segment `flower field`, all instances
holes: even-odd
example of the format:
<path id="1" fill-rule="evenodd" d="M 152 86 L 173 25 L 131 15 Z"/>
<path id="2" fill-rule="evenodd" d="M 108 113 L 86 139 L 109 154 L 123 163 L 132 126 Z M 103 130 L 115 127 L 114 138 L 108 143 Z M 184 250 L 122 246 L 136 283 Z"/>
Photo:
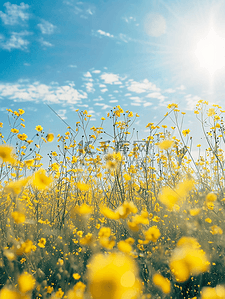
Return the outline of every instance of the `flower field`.
<path id="1" fill-rule="evenodd" d="M 202 135 L 207 148 L 203 149 L 201 144 L 192 145 L 191 131 L 185 126 L 185 114 L 179 110 L 177 104 L 168 104 L 168 111 L 159 124 L 150 123 L 146 124 L 147 138 L 139 141 L 133 128 L 138 115 L 130 111 L 125 111 L 118 105 L 105 116 L 101 118 L 99 127 L 89 127 L 90 116 L 87 111 L 76 111 L 79 119 L 74 128 L 68 127 L 64 135 L 55 136 L 51 133 L 44 133 L 44 124 L 37 124 L 33 138 L 29 138 L 25 132 L 25 111 L 8 109 L 9 124 L 0 124 L 0 299 L 66 298 L 71 299 L 119 299 L 182 298 L 220 299 L 225 298 L 225 221 L 225 168 L 223 147 L 225 142 L 225 127 L 223 121 L 224 112 L 218 104 L 210 107 L 206 101 L 200 100 L 195 108 L 196 124 L 202 131 Z M 57 141 L 57 145 L 48 154 L 49 161 L 46 167 L 42 163 L 44 144 Z M 104 124 L 108 120 L 112 126 L 111 132 L 105 132 Z M 4 128 L 9 126 L 9 135 L 4 137 Z M 167 121 L 174 126 L 164 125 Z"/>

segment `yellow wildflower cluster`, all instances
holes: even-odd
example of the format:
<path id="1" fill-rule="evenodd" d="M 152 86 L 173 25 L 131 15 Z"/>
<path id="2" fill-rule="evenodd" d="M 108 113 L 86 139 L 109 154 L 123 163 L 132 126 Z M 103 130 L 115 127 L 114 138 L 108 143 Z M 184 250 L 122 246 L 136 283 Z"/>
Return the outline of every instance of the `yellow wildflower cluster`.
<path id="1" fill-rule="evenodd" d="M 210 263 L 207 259 L 205 252 L 201 249 L 199 244 L 196 239 L 189 237 L 183 237 L 178 241 L 177 246 L 172 255 L 170 261 L 170 268 L 175 277 L 178 282 L 183 282 L 187 280 L 192 275 L 197 275 L 201 273 L 206 272 L 209 268 Z"/>

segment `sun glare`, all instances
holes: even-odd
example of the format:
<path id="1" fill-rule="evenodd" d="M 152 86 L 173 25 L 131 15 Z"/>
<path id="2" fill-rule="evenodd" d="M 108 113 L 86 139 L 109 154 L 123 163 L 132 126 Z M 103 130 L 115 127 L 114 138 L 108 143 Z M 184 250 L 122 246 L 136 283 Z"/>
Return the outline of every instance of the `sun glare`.
<path id="1" fill-rule="evenodd" d="M 198 43 L 195 52 L 195 54 L 200 64 L 200 67 L 202 67 L 208 70 L 209 74 L 212 75 L 219 69 L 223 68 L 225 65 L 225 38 L 220 37 L 214 30 L 215 29 L 211 29 L 206 37 L 202 38 Z"/>

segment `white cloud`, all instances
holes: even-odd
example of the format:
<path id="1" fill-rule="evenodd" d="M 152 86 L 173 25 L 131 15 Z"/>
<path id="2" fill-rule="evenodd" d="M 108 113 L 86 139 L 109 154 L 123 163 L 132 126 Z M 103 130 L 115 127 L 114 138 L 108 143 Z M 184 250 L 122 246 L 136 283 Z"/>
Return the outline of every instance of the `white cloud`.
<path id="1" fill-rule="evenodd" d="M 151 93 L 150 92 L 147 96 L 146 94 L 146 97 L 151 98 L 160 99 L 158 100 L 164 101 L 167 97 L 162 95 L 160 92 L 155 92 Z"/>
<path id="2" fill-rule="evenodd" d="M 59 86 L 42 84 L 38 82 L 35 82 L 32 84 L 26 82 L 22 83 L 14 83 L 0 84 L 0 97 L 9 99 L 15 102 L 43 102 L 63 104 L 72 104 L 81 103 L 83 99 L 87 99 L 87 93 L 80 90 L 76 90 L 72 84 L 63 86 Z"/>
<path id="3" fill-rule="evenodd" d="M 101 73 L 101 71 L 99 70 L 95 70 L 91 72 L 97 74 Z"/>
<path id="4" fill-rule="evenodd" d="M 87 83 L 85 83 L 86 89 L 88 93 L 92 93 L 96 90 L 93 88 L 93 83 L 89 82 Z"/>
<path id="5" fill-rule="evenodd" d="M 26 11 L 29 7 L 29 5 L 28 4 L 20 3 L 20 5 L 12 4 L 10 2 L 6 2 L 4 5 L 6 8 L 6 13 L 2 13 L 4 12 L 0 11 L 0 17 L 5 25 L 10 25 L 23 24 L 29 19 L 29 15 Z"/>
<path id="6" fill-rule="evenodd" d="M 184 85 L 180 85 L 182 86 L 175 88 L 178 90 L 184 91 L 186 88 Z"/>
<path id="7" fill-rule="evenodd" d="M 167 93 L 175 93 L 177 91 L 175 89 L 169 88 L 164 91 Z"/>
<path id="8" fill-rule="evenodd" d="M 145 107 L 150 106 L 154 104 L 150 102 L 147 102 L 142 105 Z"/>
<path id="9" fill-rule="evenodd" d="M 106 87 L 105 89 L 101 89 L 101 92 L 104 93 L 108 91 L 108 89 Z"/>
<path id="10" fill-rule="evenodd" d="M 185 98 L 187 104 L 186 109 L 187 110 L 194 110 L 198 101 L 201 100 L 201 97 L 197 96 L 193 96 L 190 94 L 185 96 L 186 100 Z"/>
<path id="11" fill-rule="evenodd" d="M 95 6 L 88 4 L 84 2 L 75 2 L 75 4 L 73 0 L 64 0 L 63 3 L 73 8 L 69 10 L 71 11 L 75 14 L 80 16 L 81 18 L 86 19 L 94 14 L 95 14 Z"/>
<path id="12" fill-rule="evenodd" d="M 127 85 L 130 85 L 126 88 L 130 91 L 138 93 L 142 93 L 150 91 L 159 91 L 160 89 L 156 87 L 156 85 L 148 81 L 148 79 L 144 79 L 142 82 L 138 82 L 130 80 L 129 80 Z"/>
<path id="13" fill-rule="evenodd" d="M 71 65 L 73 64 L 69 65 L 68 67 L 73 68 L 77 68 L 77 65 Z"/>
<path id="14" fill-rule="evenodd" d="M 49 34 L 47 35 L 53 34 L 56 28 L 56 26 L 45 20 L 41 20 L 41 21 L 42 22 L 37 25 L 41 31 L 43 35 L 44 34 Z"/>
<path id="15" fill-rule="evenodd" d="M 109 103 L 117 103 L 119 101 L 117 100 L 110 100 Z"/>
<path id="16" fill-rule="evenodd" d="M 129 43 L 127 42 L 131 41 L 131 37 L 130 39 L 127 35 L 120 33 L 118 38 L 122 41 L 126 43 Z"/>
<path id="17" fill-rule="evenodd" d="M 68 118 L 64 115 L 66 115 L 66 110 L 65 109 L 61 109 L 57 111 L 57 113 L 61 118 L 65 120 L 66 119 Z"/>
<path id="18" fill-rule="evenodd" d="M 90 71 L 86 72 L 83 76 L 86 78 L 91 78 L 92 76 L 90 72 L 88 72 Z"/>
<path id="19" fill-rule="evenodd" d="M 111 73 L 105 73 L 100 76 L 100 77 L 103 81 L 104 79 L 104 83 L 109 84 L 122 84 L 119 80 L 119 76 L 115 74 Z"/>
<path id="20" fill-rule="evenodd" d="M 100 95 L 99 98 L 93 99 L 93 101 L 103 101 L 104 100 Z"/>
<path id="21" fill-rule="evenodd" d="M 31 34 L 31 33 L 27 31 L 23 31 L 19 33 L 13 31 L 9 39 L 6 39 L 2 36 L 0 36 L 0 47 L 3 49 L 10 51 L 13 49 L 27 50 L 27 46 L 29 45 L 29 41 L 23 38 L 23 37 Z"/>
<path id="22" fill-rule="evenodd" d="M 102 30 L 97 30 L 97 32 L 100 36 L 104 36 L 112 38 L 114 38 L 114 35 L 113 35 Z"/>
<path id="23" fill-rule="evenodd" d="M 132 102 L 131 105 L 134 106 L 141 106 L 141 104 L 136 102 Z"/>
<path id="24" fill-rule="evenodd" d="M 40 42 L 42 46 L 47 47 L 51 47 L 54 45 L 50 43 L 51 42 L 46 41 L 42 38 L 40 38 L 39 41 Z"/>
<path id="25" fill-rule="evenodd" d="M 129 17 L 123 17 L 122 19 L 127 23 L 136 22 L 136 18 L 131 16 Z"/>
<path id="26" fill-rule="evenodd" d="M 100 103 L 96 103 L 93 105 L 102 107 L 102 110 L 105 110 L 109 108 L 111 108 L 113 107 L 106 104 Z"/>

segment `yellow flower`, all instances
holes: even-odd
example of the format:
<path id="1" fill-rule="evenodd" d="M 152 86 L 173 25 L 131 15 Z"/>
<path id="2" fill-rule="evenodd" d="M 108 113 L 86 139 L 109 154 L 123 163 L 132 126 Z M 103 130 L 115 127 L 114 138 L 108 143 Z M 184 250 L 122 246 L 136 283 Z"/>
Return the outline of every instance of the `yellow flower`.
<path id="1" fill-rule="evenodd" d="M 191 216 L 197 216 L 201 211 L 201 209 L 199 208 L 192 208 L 194 209 L 190 209 L 190 211 L 189 211 Z"/>
<path id="2" fill-rule="evenodd" d="M 126 253 L 130 253 L 132 250 L 132 246 L 127 242 L 123 240 L 122 240 L 118 242 L 117 246 L 120 251 Z"/>
<path id="3" fill-rule="evenodd" d="M 52 177 L 47 177 L 45 173 L 46 173 L 44 169 L 42 169 L 42 168 L 35 172 L 32 182 L 32 183 L 37 189 L 42 190 L 46 189 L 52 182 L 53 181 Z"/>
<path id="4" fill-rule="evenodd" d="M 19 133 L 19 130 L 14 128 L 12 128 L 11 131 L 13 133 Z"/>
<path id="5" fill-rule="evenodd" d="M 205 252 L 201 249 L 199 244 L 195 238 L 188 237 L 184 237 L 179 240 L 170 260 L 170 268 L 175 277 L 178 282 L 183 282 L 188 279 L 190 275 L 199 275 L 199 274 L 207 271 L 209 267 L 209 263 L 206 257 Z"/>
<path id="6" fill-rule="evenodd" d="M 216 113 L 215 114 L 215 109 L 213 108 L 209 108 L 207 115 L 210 117 L 211 116 L 215 115 Z"/>
<path id="7" fill-rule="evenodd" d="M 211 234 L 215 235 L 216 234 L 221 234 L 219 235 L 223 234 L 223 231 L 219 226 L 215 225 L 211 227 L 211 232 L 210 230 Z"/>
<path id="8" fill-rule="evenodd" d="M 73 288 L 73 289 L 68 291 L 67 296 L 65 296 L 65 298 L 72 299 L 82 299 L 84 298 L 83 295 L 86 286 L 81 282 L 78 282 Z"/>
<path id="9" fill-rule="evenodd" d="M 129 174 L 125 173 L 123 176 L 126 181 L 127 181 L 131 180 L 131 176 Z"/>
<path id="10" fill-rule="evenodd" d="M 210 223 L 213 221 L 209 218 L 207 218 L 206 217 L 205 222 Z"/>
<path id="11" fill-rule="evenodd" d="M 45 248 L 46 240 L 45 238 L 41 238 L 38 243 L 38 246 L 41 248 Z"/>
<path id="12" fill-rule="evenodd" d="M 83 245 L 90 245 L 91 244 L 93 240 L 93 236 L 92 233 L 88 233 L 88 234 L 84 236 L 84 237 L 79 240 L 80 244 Z"/>
<path id="13" fill-rule="evenodd" d="M 15 222 L 15 223 L 20 224 L 18 223 L 22 223 L 24 222 L 26 218 L 24 214 L 20 212 L 16 211 L 13 211 L 11 215 Z"/>
<path id="14" fill-rule="evenodd" d="M 20 299 L 21 297 L 19 293 L 15 291 L 11 290 L 6 287 L 5 286 L 2 290 L 1 288 L 0 295 L 0 299 Z"/>
<path id="15" fill-rule="evenodd" d="M 80 214 L 82 216 L 87 215 L 91 213 L 92 213 L 93 208 L 84 203 L 85 204 L 83 204 L 80 206 L 78 206 L 74 207 L 74 208 L 71 213 L 71 214 L 72 219 L 75 215 L 73 214 Z"/>
<path id="16" fill-rule="evenodd" d="M 161 235 L 161 234 L 157 226 L 153 226 L 151 227 L 146 231 L 144 233 L 146 241 L 147 241 L 150 242 L 148 241 L 156 242 Z"/>
<path id="17" fill-rule="evenodd" d="M 25 253 L 26 254 L 31 252 L 32 251 L 30 250 L 35 251 L 34 248 L 33 242 L 30 240 L 28 239 L 20 245 L 21 246 L 17 248 L 16 251 L 16 255 L 20 255 L 19 256 Z"/>
<path id="18" fill-rule="evenodd" d="M 35 286 L 35 280 L 32 275 L 26 272 L 22 274 L 21 274 L 18 279 L 18 283 L 20 292 L 25 293 L 29 292 L 33 290 Z"/>
<path id="19" fill-rule="evenodd" d="M 74 279 L 77 280 L 81 277 L 78 273 L 74 273 L 73 276 Z"/>
<path id="20" fill-rule="evenodd" d="M 134 213 L 134 215 L 138 211 L 136 206 L 135 206 L 133 202 L 124 201 L 124 202 L 121 206 L 117 208 L 116 212 L 118 212 L 120 218 L 121 218 L 125 219 L 130 213 Z"/>
<path id="21" fill-rule="evenodd" d="M 35 130 L 39 132 L 40 132 L 44 129 L 43 128 L 41 125 L 37 125 L 39 126 L 36 126 Z"/>
<path id="22" fill-rule="evenodd" d="M 217 197 L 216 194 L 212 193 L 208 193 L 206 197 L 206 201 L 211 202 L 212 202 L 216 201 Z"/>
<path id="23" fill-rule="evenodd" d="M 140 288 L 140 283 L 138 279 L 138 270 L 134 261 L 132 258 L 121 253 L 113 253 L 109 255 L 97 254 L 92 258 L 88 268 L 89 288 L 91 294 L 93 299 L 121 299 L 125 298 L 134 299 L 139 296 Z"/>
<path id="24" fill-rule="evenodd" d="M 171 140 L 163 140 L 162 142 L 158 143 L 158 146 L 160 149 L 167 150 L 172 146 L 174 142 Z"/>
<path id="25" fill-rule="evenodd" d="M 54 139 L 54 134 L 52 133 L 47 134 L 47 138 L 46 136 L 48 142 L 52 142 Z"/>
<path id="26" fill-rule="evenodd" d="M 30 177 L 22 179 L 21 179 L 17 181 L 12 181 L 8 183 L 4 189 L 6 193 L 13 193 L 14 195 L 18 195 L 27 184 L 30 178 Z"/>
<path id="27" fill-rule="evenodd" d="M 115 220 L 119 219 L 119 214 L 116 210 L 116 212 L 112 210 L 107 207 L 101 206 L 100 209 L 101 213 L 107 218 Z"/>
<path id="28" fill-rule="evenodd" d="M 22 115 L 26 112 L 24 110 L 19 108 L 18 110 L 20 115 Z"/>
<path id="29" fill-rule="evenodd" d="M 34 165 L 34 161 L 35 160 L 32 159 L 24 161 L 25 164 L 28 168 L 33 166 Z"/>
<path id="30" fill-rule="evenodd" d="M 161 274 L 157 273 L 153 275 L 153 283 L 162 290 L 162 292 L 166 294 L 170 293 L 171 289 L 171 287 L 169 279 L 163 277 Z"/>
<path id="31" fill-rule="evenodd" d="M 15 155 L 13 153 L 13 147 L 6 145 L 0 145 L 0 160 L 2 160 L 2 163 L 8 163 L 12 164 L 16 162 L 15 157 Z"/>
<path id="32" fill-rule="evenodd" d="M 90 189 L 90 185 L 89 184 L 81 183 L 83 182 L 78 182 L 77 184 L 77 188 L 82 191 L 88 191 Z"/>
<path id="33" fill-rule="evenodd" d="M 184 136 L 188 135 L 190 132 L 190 130 L 188 129 L 184 130 L 183 129 L 182 133 Z"/>
<path id="34" fill-rule="evenodd" d="M 221 285 L 217 285 L 215 288 L 209 287 L 203 287 L 203 289 L 201 291 L 201 299 L 221 299 L 225 298 L 225 287 Z"/>
<path id="35" fill-rule="evenodd" d="M 164 187 L 159 195 L 159 200 L 164 204 L 168 207 L 167 208 L 171 210 L 178 201 L 186 197 L 189 191 L 191 191 L 194 186 L 195 182 L 191 179 L 188 179 L 178 184 L 177 186 L 174 190 L 168 187 Z"/>
<path id="36" fill-rule="evenodd" d="M 20 141 L 25 141 L 28 137 L 24 132 L 23 134 L 19 134 L 17 135 L 18 139 L 22 140 Z"/>

